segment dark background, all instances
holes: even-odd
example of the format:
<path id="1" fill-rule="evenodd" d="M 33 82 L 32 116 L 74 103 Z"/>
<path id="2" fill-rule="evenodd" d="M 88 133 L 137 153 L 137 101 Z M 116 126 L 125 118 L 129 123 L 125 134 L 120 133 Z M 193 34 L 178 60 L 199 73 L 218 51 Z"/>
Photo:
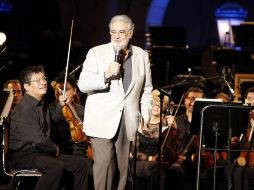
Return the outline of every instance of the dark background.
<path id="1" fill-rule="evenodd" d="M 151 4 L 151 0 L 59 0 L 1 0 L 12 5 L 12 10 L 9 12 L 0 12 L 0 31 L 7 33 L 7 51 L 0 56 L 0 67 L 3 67 L 0 72 L 0 86 L 8 79 L 17 78 L 20 70 L 27 65 L 36 64 L 43 64 L 51 82 L 59 73 L 63 71 L 66 65 L 70 32 L 71 20 L 74 19 L 74 24 L 71 49 L 70 53 L 69 70 L 70 72 L 81 64 L 84 60 L 88 49 L 96 45 L 109 42 L 110 38 L 108 28 L 108 24 L 111 17 L 117 14 L 126 14 L 130 16 L 134 22 L 136 27 L 132 43 L 146 49 L 145 36 L 147 29 L 147 13 Z M 165 14 L 160 24 L 163 26 L 179 26 L 184 27 L 186 34 L 186 43 L 190 48 L 186 51 L 158 51 L 159 55 L 153 52 L 151 57 L 153 76 L 153 83 L 157 86 L 162 86 L 169 85 L 173 77 L 177 74 L 184 74 L 188 73 L 188 68 L 191 68 L 193 74 L 201 75 L 208 77 L 218 74 L 218 67 L 211 64 L 214 60 L 214 53 L 219 45 L 216 20 L 214 12 L 217 7 L 226 2 L 236 2 L 249 11 L 246 20 L 250 21 L 254 21 L 254 1 L 250 0 L 227 1 L 223 0 L 170 0 L 165 10 Z M 245 72 L 252 72 L 252 62 L 247 61 L 247 68 Z M 228 61 L 227 56 L 219 62 Z M 74 76 L 78 78 L 79 70 Z M 240 57 L 240 62 L 242 61 L 242 57 Z"/>

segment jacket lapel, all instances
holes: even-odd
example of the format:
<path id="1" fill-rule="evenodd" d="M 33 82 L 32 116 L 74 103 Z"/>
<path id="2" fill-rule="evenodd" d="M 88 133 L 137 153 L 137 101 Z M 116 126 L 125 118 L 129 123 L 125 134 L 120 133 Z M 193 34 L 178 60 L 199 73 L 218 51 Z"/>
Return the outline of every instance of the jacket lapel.
<path id="1" fill-rule="evenodd" d="M 136 52 L 132 49 L 133 50 L 133 54 L 131 60 L 132 58 L 132 79 L 128 89 L 126 93 L 125 92 L 125 97 L 129 94 L 131 90 L 134 86 L 137 76 L 138 76 L 139 69 L 138 65 L 139 67 L 139 63 L 138 56 L 137 57 Z"/>

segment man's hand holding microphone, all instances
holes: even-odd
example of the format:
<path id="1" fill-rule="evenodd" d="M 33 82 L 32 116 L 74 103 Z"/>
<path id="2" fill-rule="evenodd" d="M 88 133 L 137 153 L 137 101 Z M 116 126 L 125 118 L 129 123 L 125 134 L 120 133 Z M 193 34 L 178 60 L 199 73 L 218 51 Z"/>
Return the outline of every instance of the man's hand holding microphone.
<path id="1" fill-rule="evenodd" d="M 115 57 L 114 62 L 109 65 L 107 70 L 105 72 L 105 77 L 107 80 L 111 79 L 109 80 L 119 79 L 120 75 L 119 77 L 121 65 L 119 62 L 121 55 L 120 56 L 121 48 L 122 47 L 116 47 L 114 48 L 115 50 Z"/>

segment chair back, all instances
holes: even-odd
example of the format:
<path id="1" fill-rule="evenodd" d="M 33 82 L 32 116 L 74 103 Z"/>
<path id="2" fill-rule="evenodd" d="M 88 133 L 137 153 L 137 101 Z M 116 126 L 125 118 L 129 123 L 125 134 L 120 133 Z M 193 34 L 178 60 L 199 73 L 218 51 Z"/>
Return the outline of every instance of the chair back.
<path id="1" fill-rule="evenodd" d="M 4 118 L 2 125 L 2 158 L 3 170 L 6 175 L 11 176 L 13 175 L 10 173 L 11 169 L 10 162 L 8 160 L 9 143 L 9 123 L 8 118 Z"/>

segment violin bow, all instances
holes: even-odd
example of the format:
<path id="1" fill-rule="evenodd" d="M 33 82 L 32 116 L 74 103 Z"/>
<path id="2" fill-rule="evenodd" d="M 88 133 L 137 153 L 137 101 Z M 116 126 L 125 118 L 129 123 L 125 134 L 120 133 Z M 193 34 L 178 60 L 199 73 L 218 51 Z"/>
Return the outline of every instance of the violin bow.
<path id="1" fill-rule="evenodd" d="M 66 86 L 68 74 L 69 63 L 70 51 L 71 47 L 72 35 L 74 20 L 72 20 L 71 25 L 70 35 L 68 49 L 67 60 L 65 72 L 64 84 L 63 95 L 64 99 L 67 97 L 65 97 L 66 95 Z"/>

